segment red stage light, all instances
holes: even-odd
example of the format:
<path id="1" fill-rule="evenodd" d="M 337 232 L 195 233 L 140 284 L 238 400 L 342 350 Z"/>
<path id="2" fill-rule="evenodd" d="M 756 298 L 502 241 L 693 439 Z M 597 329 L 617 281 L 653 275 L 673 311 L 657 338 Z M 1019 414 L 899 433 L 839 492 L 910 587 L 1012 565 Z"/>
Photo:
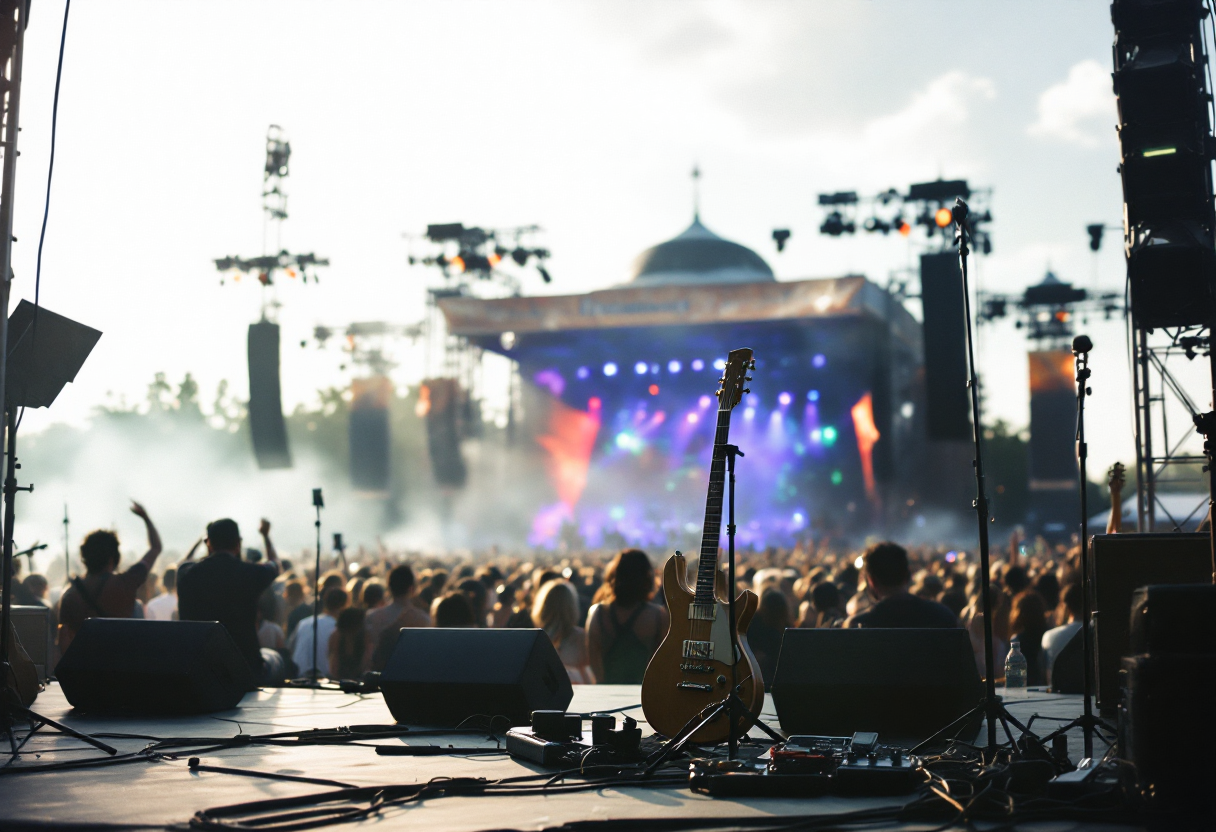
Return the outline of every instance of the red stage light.
<path id="1" fill-rule="evenodd" d="M 453 269 L 458 273 L 463 273 L 466 267 L 463 258 L 459 256 L 456 256 L 449 261 Z"/>
<path id="2" fill-rule="evenodd" d="M 899 227 L 898 230 L 901 235 L 905 237 L 909 236 L 912 230 L 912 226 L 906 222 L 902 222 Z"/>
<path id="3" fill-rule="evenodd" d="M 951 209 L 943 207 L 936 212 L 934 219 L 938 227 L 944 228 L 953 222 L 953 215 Z"/>
<path id="4" fill-rule="evenodd" d="M 651 396 L 659 394 L 659 386 L 656 384 L 651 384 L 648 389 Z"/>

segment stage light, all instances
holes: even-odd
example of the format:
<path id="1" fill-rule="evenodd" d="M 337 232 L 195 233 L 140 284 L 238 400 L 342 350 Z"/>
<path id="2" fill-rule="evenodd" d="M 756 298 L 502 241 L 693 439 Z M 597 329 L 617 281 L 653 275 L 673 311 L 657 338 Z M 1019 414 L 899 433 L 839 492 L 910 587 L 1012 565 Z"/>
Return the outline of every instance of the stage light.
<path id="1" fill-rule="evenodd" d="M 954 550 L 946 553 L 945 558 L 946 562 L 953 563 L 957 560 L 957 554 Z"/>
<path id="2" fill-rule="evenodd" d="M 698 372 L 704 369 L 704 363 L 701 359 L 696 359 L 691 362 L 691 369 Z"/>
<path id="3" fill-rule="evenodd" d="M 801 526 L 805 522 L 805 518 L 802 512 L 795 512 L 792 517 L 793 523 L 797 526 Z"/>
<path id="4" fill-rule="evenodd" d="M 809 390 L 806 399 L 810 402 L 816 402 L 820 399 L 820 394 L 818 390 Z"/>
<path id="5" fill-rule="evenodd" d="M 500 255 L 496 253 L 492 253 L 488 255 L 487 260 L 491 267 L 495 267 L 500 263 L 502 259 Z"/>
<path id="6" fill-rule="evenodd" d="M 681 362 L 673 359 L 668 364 L 668 369 L 669 373 L 673 374 L 677 374 L 681 371 L 682 367 Z"/>
<path id="7" fill-rule="evenodd" d="M 783 252 L 785 246 L 791 235 L 790 229 L 775 229 L 772 233 L 772 238 L 775 242 L 778 253 Z"/>
<path id="8" fill-rule="evenodd" d="M 521 266 L 525 265 L 530 254 L 529 251 L 521 247 L 516 247 L 511 253 L 511 257 L 517 265 Z"/>
<path id="9" fill-rule="evenodd" d="M 827 446 L 833 445 L 837 439 L 838 433 L 834 427 L 831 426 L 827 426 L 822 429 L 823 444 Z"/>
<path id="10" fill-rule="evenodd" d="M 458 273 L 464 273 L 466 266 L 464 259 L 459 255 L 454 257 L 449 261 L 449 265 Z"/>
<path id="11" fill-rule="evenodd" d="M 652 374 L 658 374 L 660 371 L 660 366 L 656 363 L 652 363 L 649 367 L 649 372 Z"/>
<path id="12" fill-rule="evenodd" d="M 1096 252 L 1100 250 L 1103 236 L 1105 228 L 1103 224 L 1095 224 L 1085 227 L 1090 237 L 1089 250 Z"/>
<path id="13" fill-rule="evenodd" d="M 698 403 L 701 408 L 707 408 L 711 405 L 712 401 L 711 397 L 707 395 L 702 395 L 699 400 Z"/>
<path id="14" fill-rule="evenodd" d="M 822 354 L 815 354 L 812 359 L 811 363 L 814 368 L 823 368 L 826 364 L 826 357 Z"/>
<path id="15" fill-rule="evenodd" d="M 756 411 L 754 407 L 747 407 L 744 412 L 744 418 L 749 421 L 754 419 Z"/>
<path id="16" fill-rule="evenodd" d="M 614 376 L 618 373 L 618 368 L 616 364 L 612 362 L 609 362 L 603 365 L 603 375 L 610 377 Z"/>
<path id="17" fill-rule="evenodd" d="M 720 358 L 715 360 L 713 364 L 714 369 L 721 371 L 725 371 L 726 363 L 725 359 Z"/>
<path id="18" fill-rule="evenodd" d="M 858 556 L 855 560 L 853 564 L 856 569 L 862 569 L 864 566 L 864 556 Z"/>
<path id="19" fill-rule="evenodd" d="M 584 380 L 588 378 L 590 374 L 589 368 L 585 366 L 579 366 L 576 371 L 576 377 L 580 380 Z"/>
<path id="20" fill-rule="evenodd" d="M 934 221 L 939 228 L 944 228 L 950 225 L 953 221 L 953 211 L 949 208 L 944 207 L 937 210 L 934 216 Z"/>
<path id="21" fill-rule="evenodd" d="M 791 403 L 792 399 L 791 394 L 787 392 L 783 392 L 779 394 L 778 399 L 779 404 L 783 406 L 787 406 Z"/>
<path id="22" fill-rule="evenodd" d="M 1141 154 L 1143 158 L 1150 158 L 1175 154 L 1177 151 L 1177 147 L 1164 147 L 1160 148 L 1146 149 Z"/>
<path id="23" fill-rule="evenodd" d="M 811 430 L 809 437 L 811 441 L 815 444 L 821 444 L 822 440 L 822 430 L 818 428 Z"/>
<path id="24" fill-rule="evenodd" d="M 588 399 L 588 411 L 599 411 L 602 407 L 602 400 L 598 397 L 592 397 Z"/>
<path id="25" fill-rule="evenodd" d="M 648 391 L 650 395 L 654 396 L 658 394 L 660 390 L 659 386 L 656 384 L 652 384 L 648 387 Z"/>
<path id="26" fill-rule="evenodd" d="M 649 370 L 647 363 L 643 361 L 640 361 L 635 364 L 635 373 L 639 375 L 645 374 Z"/>
<path id="27" fill-rule="evenodd" d="M 687 414 L 686 421 L 690 424 L 696 424 L 699 420 L 699 416 L 696 412 L 692 412 Z"/>
<path id="28" fill-rule="evenodd" d="M 910 236 L 912 230 L 912 226 L 905 221 L 901 220 L 898 226 L 898 230 L 901 235 L 905 237 Z"/>
<path id="29" fill-rule="evenodd" d="M 841 470 L 834 470 L 831 475 L 830 480 L 833 485 L 840 485 L 843 480 L 843 476 Z"/>

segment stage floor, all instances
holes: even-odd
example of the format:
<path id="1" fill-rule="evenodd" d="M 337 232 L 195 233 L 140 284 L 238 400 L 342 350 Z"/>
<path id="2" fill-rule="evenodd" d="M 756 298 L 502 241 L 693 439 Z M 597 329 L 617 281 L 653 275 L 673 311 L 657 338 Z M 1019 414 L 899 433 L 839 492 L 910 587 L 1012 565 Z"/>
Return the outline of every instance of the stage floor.
<path id="1" fill-rule="evenodd" d="M 7 830 L 67 826 L 158 828 L 187 822 L 197 810 L 242 802 L 328 791 L 326 786 L 268 780 L 224 773 L 190 771 L 186 762 L 192 751 L 175 760 L 139 761 L 97 768 L 26 773 L 0 777 L 0 827 Z M 418 830 L 539 830 L 577 820 L 636 819 L 638 830 L 648 827 L 643 819 L 834 813 L 901 804 L 908 798 L 901 798 L 713 799 L 675 788 L 607 788 L 578 794 L 444 797 L 390 809 L 363 824 Z M 288 730 L 393 723 L 381 696 L 295 689 L 269 689 L 247 695 L 239 708 L 209 716 L 169 719 L 105 718 L 75 716 L 54 683 L 38 697 L 34 709 L 81 731 L 172 737 L 230 738 L 239 733 L 264 734 Z M 329 779 L 360 786 L 423 782 L 445 776 L 501 778 L 545 771 L 494 752 L 487 738 L 463 735 L 441 738 L 379 740 L 383 744 L 486 745 L 486 756 L 385 757 L 366 747 L 334 746 L 275 747 L 253 746 L 198 754 L 204 764 Z M 82 743 L 43 729 L 28 741 L 16 766 L 99 757 L 99 753 Z M 639 703 L 638 686 L 576 686 L 571 711 L 586 713 L 627 707 Z M 1031 692 L 1027 700 L 1011 703 L 1010 710 L 1022 721 L 1037 713 L 1047 717 L 1072 718 L 1080 712 L 1080 697 Z M 1086 825 L 1063 821 L 1017 827 L 1049 830 L 1128 830 L 1126 826 Z M 143 749 L 148 740 L 106 740 L 124 753 Z M 1069 738 L 1074 761 L 1082 751 L 1079 731 Z M 776 726 L 770 698 L 766 698 L 765 719 Z M 915 825 L 883 828 L 926 829 L 932 825 Z M 1046 724 L 1038 724 L 1035 733 L 1045 733 Z M 641 721 L 641 709 L 630 712 Z"/>

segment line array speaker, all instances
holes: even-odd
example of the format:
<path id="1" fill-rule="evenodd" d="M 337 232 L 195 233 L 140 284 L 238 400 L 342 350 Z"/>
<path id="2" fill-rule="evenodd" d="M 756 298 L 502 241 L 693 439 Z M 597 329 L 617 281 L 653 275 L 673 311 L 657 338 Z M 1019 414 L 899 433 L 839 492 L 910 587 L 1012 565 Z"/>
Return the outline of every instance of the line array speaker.
<path id="1" fill-rule="evenodd" d="M 393 392 L 392 382 L 385 376 L 375 376 L 365 379 L 357 379 L 352 382 L 352 398 L 348 424 L 350 474 L 353 487 L 362 493 L 387 494 L 390 488 L 391 454 L 391 429 L 390 408 Z"/>
<path id="2" fill-rule="evenodd" d="M 927 433 L 931 440 L 965 440 L 971 437 L 965 346 L 965 324 L 961 277 L 957 252 L 947 251 L 920 256 L 923 314 L 923 335 Z"/>
<path id="3" fill-rule="evenodd" d="M 255 456 L 260 469 L 279 469 L 293 467 L 282 410 L 280 380 L 280 330 L 278 325 L 266 320 L 249 325 L 248 336 L 249 401 L 249 420 Z"/>

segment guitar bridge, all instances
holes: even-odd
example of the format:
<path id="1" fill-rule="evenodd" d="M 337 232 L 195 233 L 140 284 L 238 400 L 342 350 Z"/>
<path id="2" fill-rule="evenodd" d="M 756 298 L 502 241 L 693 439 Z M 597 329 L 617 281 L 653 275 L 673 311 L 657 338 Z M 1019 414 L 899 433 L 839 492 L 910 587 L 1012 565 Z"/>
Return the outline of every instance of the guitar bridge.
<path id="1" fill-rule="evenodd" d="M 700 673 L 709 673 L 713 672 L 713 668 L 707 664 L 692 662 L 683 662 L 680 666 L 681 670 L 685 672 Z"/>
<path id="2" fill-rule="evenodd" d="M 677 688 L 681 689 L 711 692 L 713 689 L 710 684 L 704 683 L 681 682 L 677 684 Z"/>
<path id="3" fill-rule="evenodd" d="M 713 660 L 713 642 L 707 641 L 684 640 L 683 645 L 683 658 L 690 659 L 700 659 Z"/>

